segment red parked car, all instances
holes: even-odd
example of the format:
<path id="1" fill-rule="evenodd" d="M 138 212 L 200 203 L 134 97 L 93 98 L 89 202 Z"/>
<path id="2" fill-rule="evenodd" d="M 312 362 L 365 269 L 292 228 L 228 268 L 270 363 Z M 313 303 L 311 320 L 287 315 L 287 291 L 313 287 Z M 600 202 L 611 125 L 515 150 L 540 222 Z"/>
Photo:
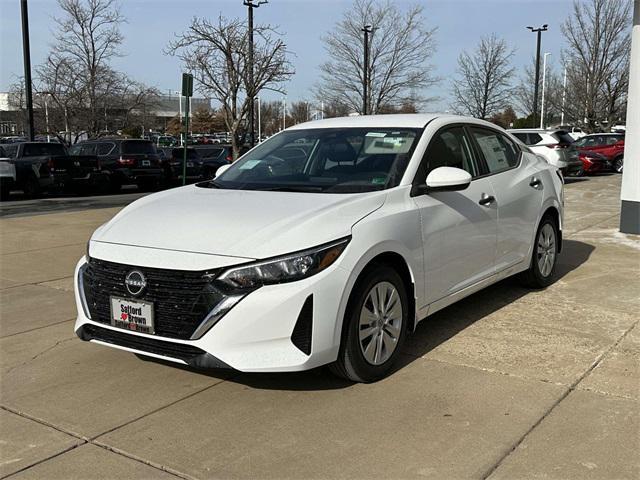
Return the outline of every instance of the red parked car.
<path id="1" fill-rule="evenodd" d="M 623 169 L 624 139 L 624 134 L 595 134 L 587 135 L 574 142 L 574 146 L 578 149 L 580 153 L 592 152 L 597 153 L 603 156 L 610 162 L 612 167 L 616 172 L 621 173 Z"/>
<path id="2" fill-rule="evenodd" d="M 582 162 L 582 174 L 589 174 L 602 172 L 611 170 L 611 164 L 604 155 L 591 151 L 583 150 L 579 152 L 579 158 Z"/>

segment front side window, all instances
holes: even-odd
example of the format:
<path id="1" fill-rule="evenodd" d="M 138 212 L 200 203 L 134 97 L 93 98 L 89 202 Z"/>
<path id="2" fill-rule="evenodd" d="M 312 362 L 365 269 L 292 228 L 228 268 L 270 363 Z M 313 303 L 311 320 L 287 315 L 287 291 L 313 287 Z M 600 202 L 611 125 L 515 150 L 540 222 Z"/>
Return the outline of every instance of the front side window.
<path id="1" fill-rule="evenodd" d="M 508 139 L 499 133 L 489 130 L 476 128 L 472 128 L 473 135 L 484 157 L 490 173 L 497 173 L 514 167 L 518 164 L 519 153 L 516 146 Z"/>
<path id="2" fill-rule="evenodd" d="M 285 131 L 262 143 L 244 156 L 212 183 L 208 182 L 200 185 L 231 189 L 297 191 L 331 193 L 355 193 L 387 189 L 399 184 L 421 133 L 421 129 L 332 128 L 328 129 L 310 129 Z"/>
<path id="3" fill-rule="evenodd" d="M 426 156 L 426 170 L 423 175 L 425 179 L 428 173 L 436 168 L 444 166 L 459 168 L 464 170 L 470 173 L 472 177 L 478 176 L 477 168 L 472 156 L 472 150 L 468 139 L 464 131 L 463 127 L 453 127 L 437 133 L 432 139 L 427 149 Z M 421 178 L 419 184 L 424 180 Z"/>

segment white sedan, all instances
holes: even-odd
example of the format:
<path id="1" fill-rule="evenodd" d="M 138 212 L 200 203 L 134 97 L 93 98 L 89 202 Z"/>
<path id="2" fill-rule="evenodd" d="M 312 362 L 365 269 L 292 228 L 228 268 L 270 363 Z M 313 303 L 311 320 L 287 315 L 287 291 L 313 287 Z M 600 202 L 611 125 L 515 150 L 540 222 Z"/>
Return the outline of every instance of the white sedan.
<path id="1" fill-rule="evenodd" d="M 551 284 L 562 239 L 563 183 L 561 174 L 500 128 L 483 121 L 465 117 L 415 114 L 336 118 L 296 125 L 260 144 L 232 165 L 223 167 L 214 180 L 157 193 L 134 202 L 95 231 L 76 270 L 77 335 L 84 340 L 200 368 L 231 368 L 245 372 L 299 371 L 329 364 L 334 372 L 353 381 L 370 382 L 388 375 L 406 338 L 423 318 L 501 279 L 518 273 L 528 285 L 538 289 Z"/>

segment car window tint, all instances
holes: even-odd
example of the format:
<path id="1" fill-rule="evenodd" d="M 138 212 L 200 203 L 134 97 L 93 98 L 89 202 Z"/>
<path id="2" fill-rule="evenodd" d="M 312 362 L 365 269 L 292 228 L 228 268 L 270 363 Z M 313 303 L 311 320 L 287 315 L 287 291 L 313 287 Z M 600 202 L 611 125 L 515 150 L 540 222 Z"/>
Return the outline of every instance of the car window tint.
<path id="1" fill-rule="evenodd" d="M 469 140 L 464 132 L 463 127 L 454 127 L 438 133 L 433 137 L 428 147 L 426 155 L 427 167 L 424 177 L 431 171 L 436 168 L 444 166 L 459 168 L 464 170 L 470 173 L 472 177 L 478 176 L 477 166 L 473 159 Z"/>
<path id="2" fill-rule="evenodd" d="M 88 155 L 95 155 L 96 149 L 96 144 L 86 143 L 87 144 L 80 143 L 82 144 L 77 144 L 72 146 L 69 151 L 69 155 L 73 156 Z"/>
<path id="3" fill-rule="evenodd" d="M 105 155 L 109 154 L 112 150 L 114 145 L 111 143 L 99 143 L 97 149 L 97 155 Z"/>
<path id="4" fill-rule="evenodd" d="M 136 140 L 131 140 L 129 141 L 123 141 L 121 148 L 123 154 L 156 154 L 156 149 L 152 142 L 148 141 Z"/>
<path id="5" fill-rule="evenodd" d="M 9 158 L 15 158 L 17 155 L 17 145 L 9 145 L 4 147 L 6 156 Z"/>
<path id="6" fill-rule="evenodd" d="M 542 136 L 537 133 L 530 133 L 528 134 L 529 138 L 529 143 L 526 144 L 530 145 L 535 145 L 542 141 Z"/>
<path id="7" fill-rule="evenodd" d="M 499 133 L 484 129 L 472 128 L 473 135 L 482 152 L 490 172 L 491 173 L 497 173 L 516 166 L 518 161 L 519 154 L 516 146 L 508 139 Z"/>
<path id="8" fill-rule="evenodd" d="M 33 143 L 31 144 L 27 144 L 24 146 L 23 155 L 24 157 L 37 156 L 62 155 L 65 155 L 65 150 L 62 144 L 56 143 Z"/>
<path id="9" fill-rule="evenodd" d="M 620 139 L 616 137 L 612 136 L 606 138 L 606 144 L 608 145 L 612 145 L 617 143 Z"/>
<path id="10" fill-rule="evenodd" d="M 513 135 L 521 141 L 527 145 L 529 145 L 528 133 L 519 133 L 513 132 L 512 135 Z"/>

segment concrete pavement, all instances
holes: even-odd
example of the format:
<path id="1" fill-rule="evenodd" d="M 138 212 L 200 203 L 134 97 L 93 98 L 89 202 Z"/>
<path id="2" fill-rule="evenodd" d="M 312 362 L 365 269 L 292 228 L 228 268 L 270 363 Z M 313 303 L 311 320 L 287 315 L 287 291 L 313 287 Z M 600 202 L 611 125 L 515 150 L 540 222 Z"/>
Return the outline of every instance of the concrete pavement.
<path id="1" fill-rule="evenodd" d="M 546 291 L 528 291 L 513 280 L 504 281 L 428 318 L 408 340 L 399 370 L 390 377 L 373 385 L 353 385 L 334 378 L 323 369 L 297 374 L 263 375 L 204 373 L 140 360 L 131 354 L 79 341 L 72 332 L 74 312 L 71 274 L 92 230 L 116 213 L 117 207 L 0 219 L 0 477 L 23 478 L 457 478 L 634 479 L 640 477 L 640 269 L 640 238 L 618 234 L 620 176 L 612 175 L 573 181 L 566 186 L 565 248 L 560 258 L 558 280 Z"/>

